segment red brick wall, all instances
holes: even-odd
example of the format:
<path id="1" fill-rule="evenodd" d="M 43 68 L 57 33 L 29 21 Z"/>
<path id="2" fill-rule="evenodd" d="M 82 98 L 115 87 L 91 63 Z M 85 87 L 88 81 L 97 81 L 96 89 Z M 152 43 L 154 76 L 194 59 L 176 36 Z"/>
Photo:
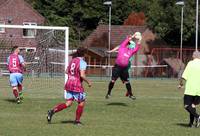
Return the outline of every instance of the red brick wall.
<path id="1" fill-rule="evenodd" d="M 33 22 L 38 24 L 44 24 L 45 19 L 35 10 L 27 3 L 23 0 L 8 0 L 4 2 L 6 3 L 0 5 L 0 21 L 5 21 L 6 24 L 13 25 L 23 25 L 23 22 Z M 30 46 L 34 47 L 36 46 L 36 42 L 34 38 L 22 38 L 23 34 L 23 30 L 21 29 L 7 29 L 5 31 L 7 32 L 3 33 L 0 33 L 0 38 L 6 39 L 9 41 L 13 41 L 11 42 L 15 44 L 13 45 L 24 46 Z M 11 20 L 11 22 L 8 21 Z"/>

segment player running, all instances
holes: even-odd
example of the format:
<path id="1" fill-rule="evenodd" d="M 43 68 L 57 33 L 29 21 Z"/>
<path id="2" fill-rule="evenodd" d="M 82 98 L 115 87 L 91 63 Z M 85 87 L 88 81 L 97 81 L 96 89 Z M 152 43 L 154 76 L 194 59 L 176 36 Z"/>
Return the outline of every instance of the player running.
<path id="1" fill-rule="evenodd" d="M 115 48 L 110 51 L 107 52 L 109 53 L 113 52 L 117 50 L 118 50 L 118 53 L 117 58 L 115 62 L 116 63 L 114 67 L 113 66 L 112 77 L 108 87 L 108 91 L 105 97 L 107 99 L 111 97 L 111 91 L 114 86 L 116 80 L 120 77 L 123 83 L 126 84 L 127 91 L 126 96 L 127 96 L 132 99 L 135 100 L 136 98 L 137 97 L 133 96 L 131 85 L 128 79 L 129 77 L 129 73 L 128 71 L 131 65 L 130 60 L 131 57 L 139 50 L 141 39 L 142 39 L 141 34 L 140 32 L 137 32 L 133 35 L 128 37 L 122 42 L 120 46 Z M 135 41 L 134 43 L 136 43 L 135 48 L 131 47 L 129 47 L 130 43 L 134 44 L 133 43 L 132 39 L 136 40 Z M 132 44 L 131 46 L 133 46 Z"/>
<path id="2" fill-rule="evenodd" d="M 18 104 L 22 102 L 21 101 L 23 98 L 22 88 L 23 76 L 23 68 L 25 68 L 25 63 L 23 57 L 20 55 L 19 54 L 20 51 L 18 46 L 14 46 L 12 49 L 12 54 L 8 57 L 7 62 L 8 69 L 10 73 L 10 83 L 12 87 L 13 93 L 15 97 Z"/>
<path id="3" fill-rule="evenodd" d="M 91 87 L 91 82 L 86 77 L 85 71 L 86 71 L 87 64 L 84 60 L 85 48 L 81 47 L 79 48 L 78 48 L 76 53 L 76 57 L 73 58 L 69 64 L 68 68 L 66 70 L 66 74 L 68 74 L 68 79 L 65 85 L 65 89 L 64 96 L 67 102 L 56 105 L 53 109 L 52 109 L 48 111 L 47 120 L 50 124 L 53 115 L 58 112 L 71 106 L 74 100 L 78 102 L 78 106 L 77 106 L 75 122 L 74 123 L 78 125 L 81 124 L 80 120 L 85 104 L 86 94 L 83 87 L 82 82 L 83 81 L 84 81 L 89 85 L 87 86 Z"/>

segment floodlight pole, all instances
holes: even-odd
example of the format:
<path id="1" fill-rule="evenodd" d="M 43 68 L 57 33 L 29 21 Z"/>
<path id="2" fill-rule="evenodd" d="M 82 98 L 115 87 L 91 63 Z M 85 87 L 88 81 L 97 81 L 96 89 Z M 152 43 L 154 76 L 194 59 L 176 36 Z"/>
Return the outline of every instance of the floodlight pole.
<path id="1" fill-rule="evenodd" d="M 200 1 L 196 0 L 196 35 L 195 48 L 196 52 L 198 49 L 198 8 L 199 10 L 198 6 L 199 2 Z"/>
<path id="2" fill-rule="evenodd" d="M 180 59 L 182 62 L 182 50 L 183 36 L 183 18 L 184 6 L 182 6 L 181 11 L 182 9 L 181 14 L 181 35 L 180 48 Z"/>
<path id="3" fill-rule="evenodd" d="M 109 6 L 109 26 L 108 39 L 108 50 L 112 49 L 111 48 L 110 45 L 111 47 L 111 15 L 112 5 L 112 1 L 107 1 L 102 4 Z M 109 53 L 108 55 L 108 59 L 109 73 L 110 76 L 110 64 L 111 66 L 110 61 L 110 57 L 111 57 Z"/>
<path id="4" fill-rule="evenodd" d="M 180 48 L 180 59 L 182 62 L 182 50 L 183 36 L 183 19 L 184 5 L 184 1 L 180 1 L 176 3 L 176 5 L 180 5 L 181 7 L 181 35 Z"/>

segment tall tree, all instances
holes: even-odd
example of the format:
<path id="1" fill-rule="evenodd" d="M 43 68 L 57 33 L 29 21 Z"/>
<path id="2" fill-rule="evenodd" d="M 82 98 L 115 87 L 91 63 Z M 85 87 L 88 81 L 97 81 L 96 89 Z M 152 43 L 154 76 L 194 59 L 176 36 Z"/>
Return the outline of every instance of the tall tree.
<path id="1" fill-rule="evenodd" d="M 82 40 L 97 26 L 100 19 L 102 15 L 103 7 L 98 0 L 84 0 L 86 1 L 80 0 L 39 0 L 41 1 L 37 1 L 33 2 L 33 7 L 37 10 L 46 18 L 49 25 L 62 26 L 69 26 L 70 28 L 70 41 L 71 45 L 74 45 L 80 43 L 76 41 Z"/>
<path id="2" fill-rule="evenodd" d="M 173 0 L 164 1 L 160 0 L 149 0 L 148 2 L 144 2 L 148 5 L 147 8 L 146 13 L 148 20 L 148 26 L 154 30 L 158 35 L 164 39 L 169 43 L 176 45 L 180 44 L 180 40 L 181 14 L 181 9 L 182 8 L 177 5 L 174 4 L 177 3 Z M 185 1 L 184 14 L 184 21 L 183 38 L 184 44 L 188 44 L 188 41 L 189 43 L 191 38 L 194 34 L 195 26 L 195 2 L 193 1 Z"/>
<path id="3" fill-rule="evenodd" d="M 144 26 L 145 24 L 145 20 L 146 20 L 145 16 L 143 12 L 137 12 L 139 13 L 133 12 L 132 12 L 124 22 L 124 25 L 131 25 L 140 26 Z"/>

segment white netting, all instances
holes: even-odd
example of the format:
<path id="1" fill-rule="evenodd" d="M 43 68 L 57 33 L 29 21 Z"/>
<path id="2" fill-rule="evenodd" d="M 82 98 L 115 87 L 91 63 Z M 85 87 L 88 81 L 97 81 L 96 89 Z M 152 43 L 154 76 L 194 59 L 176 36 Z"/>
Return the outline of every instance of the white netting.
<path id="1" fill-rule="evenodd" d="M 24 73 L 24 82 L 25 86 L 24 87 L 28 90 L 40 89 L 47 88 L 57 90 L 63 90 L 64 83 L 65 79 L 65 73 L 64 75 L 65 69 L 65 52 L 66 36 L 65 29 L 61 30 L 51 29 L 42 29 L 36 28 L 38 29 L 29 29 L 35 31 L 35 35 L 31 38 L 23 37 L 23 33 L 20 38 L 20 33 L 13 34 L 12 36 L 5 35 L 2 37 L 0 37 L 0 74 L 2 83 L 1 87 L 8 87 L 8 77 L 9 73 L 7 70 L 6 64 L 7 58 L 11 51 L 12 46 L 20 46 L 21 51 L 20 53 L 23 57 L 26 63 L 26 70 Z M 24 32 L 23 28 L 5 28 L 9 31 L 7 32 L 15 30 L 18 32 Z M 63 64 L 61 65 L 54 65 L 55 61 L 58 64 Z"/>
<path id="2" fill-rule="evenodd" d="M 163 75 L 164 72 L 168 72 L 168 67 L 169 69 L 168 65 L 133 65 L 128 69 L 130 78 L 141 77 L 167 77 L 167 75 Z M 109 77 L 112 75 L 109 75 L 109 72 L 110 70 L 112 74 L 112 68 L 115 66 L 101 65 L 88 65 L 87 72 L 88 72 L 90 76 Z"/>

